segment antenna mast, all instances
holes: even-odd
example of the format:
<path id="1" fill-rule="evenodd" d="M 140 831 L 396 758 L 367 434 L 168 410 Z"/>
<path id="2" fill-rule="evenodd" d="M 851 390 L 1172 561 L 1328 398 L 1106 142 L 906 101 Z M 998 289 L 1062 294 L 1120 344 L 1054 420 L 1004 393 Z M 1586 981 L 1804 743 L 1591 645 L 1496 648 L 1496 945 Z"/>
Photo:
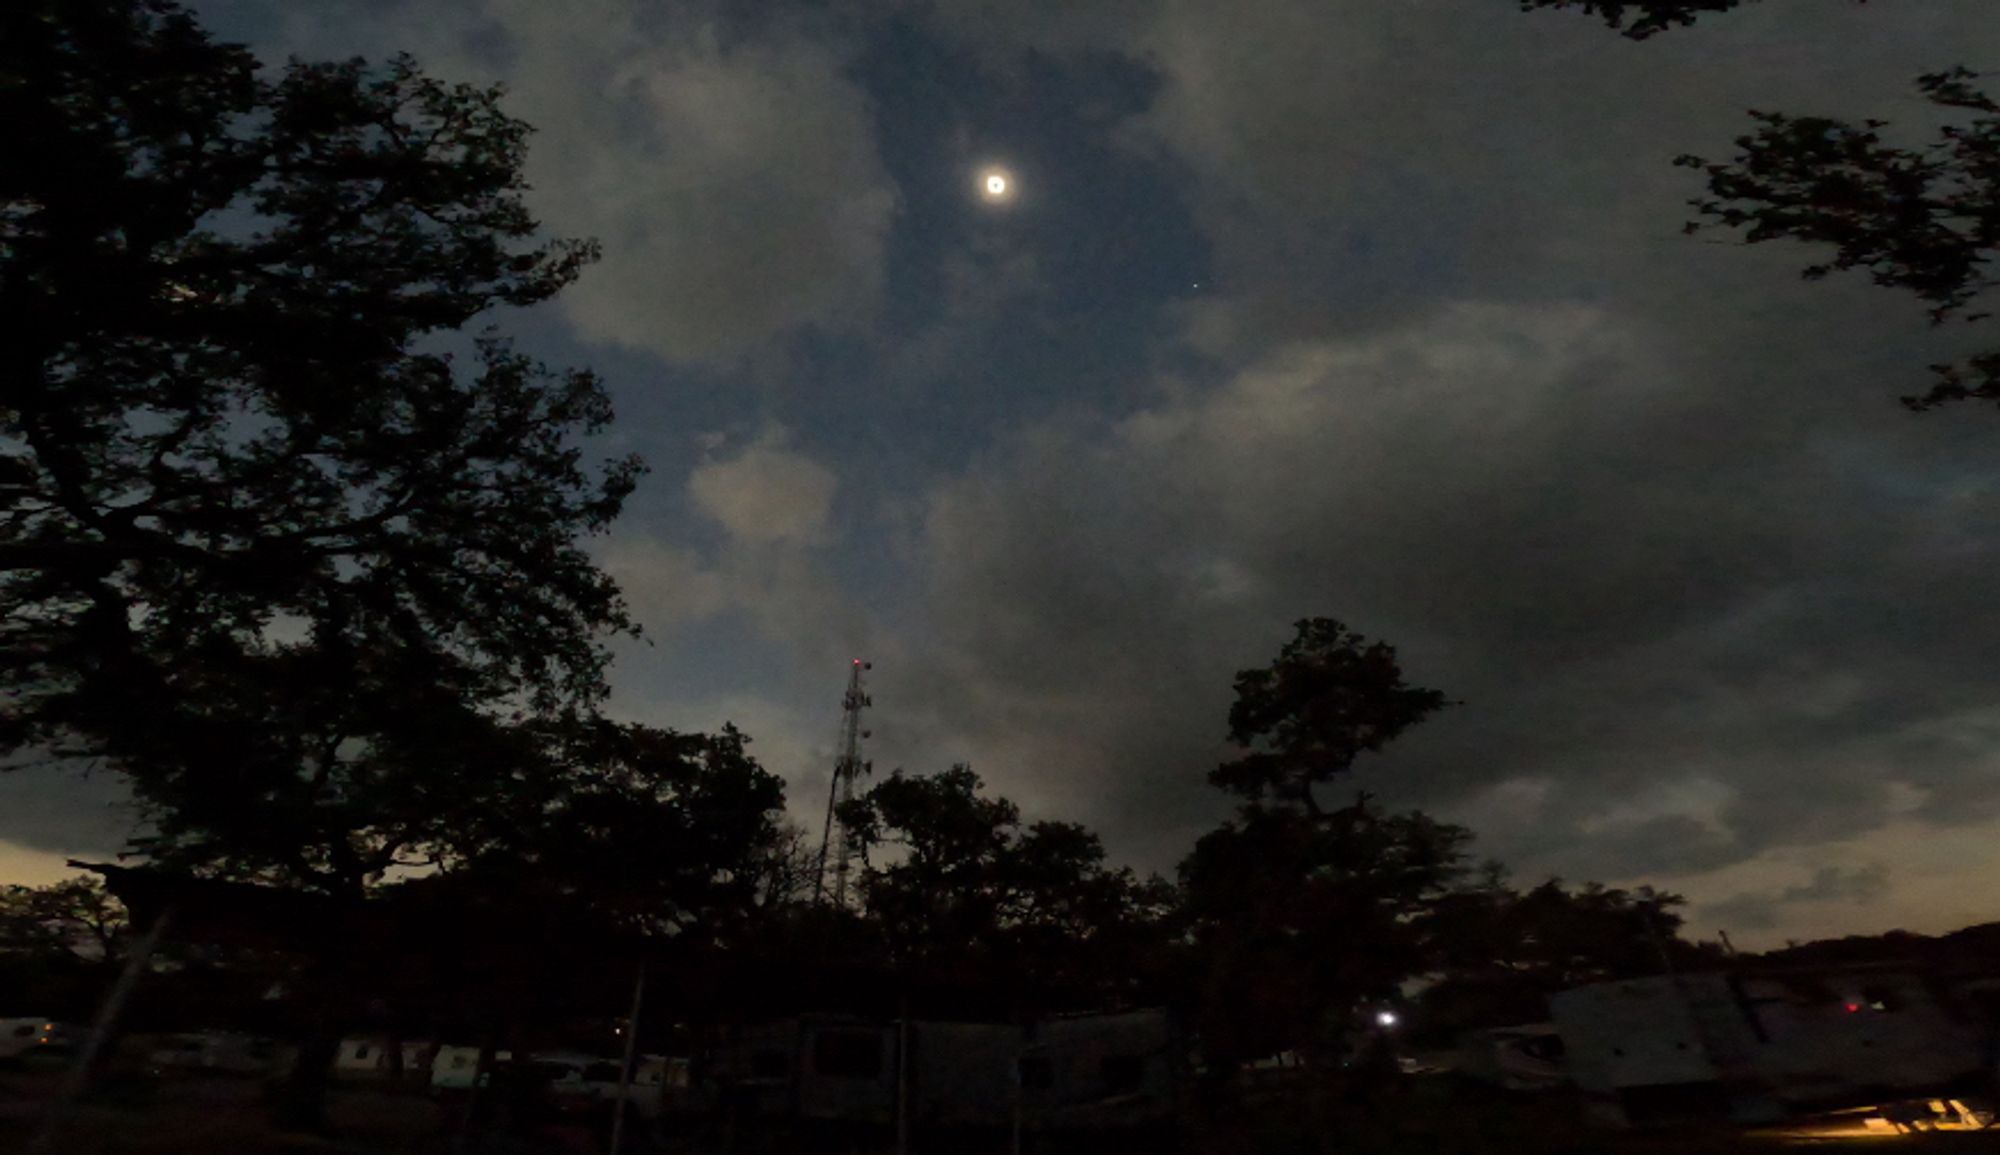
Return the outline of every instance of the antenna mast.
<path id="1" fill-rule="evenodd" d="M 870 734 L 861 728 L 861 712 L 872 705 L 872 699 L 864 692 L 864 673 L 872 668 L 872 663 L 858 658 L 853 660 L 843 703 L 841 748 L 832 779 L 815 883 L 815 903 L 830 899 L 832 906 L 841 907 L 847 904 L 847 886 L 851 863 L 859 848 L 854 845 L 846 824 L 837 818 L 840 805 L 853 800 L 855 778 L 871 770 L 871 764 L 860 760 L 860 742 Z M 829 867 L 833 873 L 830 887 L 828 880 Z"/>

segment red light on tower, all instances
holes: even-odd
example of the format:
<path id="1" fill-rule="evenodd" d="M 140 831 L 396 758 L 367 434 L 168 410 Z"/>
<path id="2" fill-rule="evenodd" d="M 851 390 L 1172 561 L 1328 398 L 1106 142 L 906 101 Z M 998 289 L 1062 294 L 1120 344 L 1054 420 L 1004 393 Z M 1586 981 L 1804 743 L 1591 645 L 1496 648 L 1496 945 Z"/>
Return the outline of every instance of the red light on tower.
<path id="1" fill-rule="evenodd" d="M 1851 1002 L 1844 1005 L 1847 1013 L 1858 1013 L 1861 1009 L 1860 1004 Z"/>

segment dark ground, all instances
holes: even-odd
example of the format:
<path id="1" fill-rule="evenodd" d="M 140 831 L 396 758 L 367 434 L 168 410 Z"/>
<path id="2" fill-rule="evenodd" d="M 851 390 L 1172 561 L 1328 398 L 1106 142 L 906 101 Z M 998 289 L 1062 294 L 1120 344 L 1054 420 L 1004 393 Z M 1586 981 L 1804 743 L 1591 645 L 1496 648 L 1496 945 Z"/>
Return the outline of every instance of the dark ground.
<path id="1" fill-rule="evenodd" d="M 1574 1105 L 1559 1099 L 1521 1100 L 1432 1079 L 1409 1081 L 1371 1094 L 1342 1093 L 1258 1104 L 1238 1116 L 1139 1139 L 1058 1144 L 1030 1136 L 1026 1155 L 1116 1155 L 1128 1151 L 1151 1155 L 1262 1155 L 1281 1152 L 1375 1155 L 1750 1155 L 1758 1152 L 1891 1150 L 1912 1155 L 2000 1155 L 2000 1131 L 1899 1136 L 1870 1133 L 1854 1118 L 1825 1120 L 1765 1133 L 1714 1131 L 1612 1134 L 1584 1126 Z M 248 1079 L 188 1077 L 147 1085 L 111 1082 L 78 1111 L 58 1148 L 62 1155 L 439 1155 L 453 1150 L 459 1115 L 457 1103 L 435 1103 L 421 1093 L 363 1085 L 337 1085 L 329 1100 L 329 1136 L 284 1135 L 270 1129 L 259 1083 Z M 0 1067 L 0 1153 L 24 1149 L 61 1072 L 51 1065 Z M 531 1138 L 504 1134 L 469 1143 L 465 1152 L 579 1154 L 603 1151 L 601 1132 L 584 1123 L 560 1123 Z M 867 1155 L 889 1149 L 884 1136 L 805 1145 L 770 1135 L 744 1134 L 735 1146 L 744 1155 L 812 1150 L 818 1155 Z M 919 1155 L 1006 1150 L 1005 1137 L 920 1137 L 911 1147 Z M 724 1150 L 714 1132 L 658 1147 L 633 1148 L 704 1155 Z"/>

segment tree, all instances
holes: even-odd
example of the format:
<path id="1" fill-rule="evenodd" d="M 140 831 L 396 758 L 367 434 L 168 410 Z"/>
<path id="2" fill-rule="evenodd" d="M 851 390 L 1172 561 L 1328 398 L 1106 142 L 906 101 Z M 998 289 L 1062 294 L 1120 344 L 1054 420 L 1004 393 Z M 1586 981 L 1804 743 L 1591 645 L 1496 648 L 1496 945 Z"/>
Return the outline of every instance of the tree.
<path id="1" fill-rule="evenodd" d="M 1182 896 L 1198 959 L 1198 1023 L 1210 1070 L 1221 1081 L 1245 1062 L 1296 1047 L 1324 1055 L 1340 1050 L 1362 1001 L 1392 997 L 1400 983 L 1426 968 L 1422 920 L 1462 874 L 1468 831 L 1418 814 L 1387 814 L 1362 794 L 1351 806 L 1325 810 L 1313 792 L 1448 703 L 1442 693 L 1407 683 L 1392 646 L 1365 637 L 1329 617 L 1297 621 L 1294 635 L 1268 667 L 1238 672 L 1229 720 L 1231 739 L 1247 752 L 1210 773 L 1210 783 L 1243 799 L 1236 818 L 1201 839 L 1179 870 Z"/>
<path id="2" fill-rule="evenodd" d="M 1469 831 L 1422 815 L 1386 813 L 1363 796 L 1350 806 L 1317 812 L 1251 803 L 1235 819 L 1203 837 L 1181 867 L 1181 890 L 1200 962 L 1197 1026 L 1208 1067 L 1220 1080 L 1247 1062 L 1292 1049 L 1324 1058 L 1340 1053 L 1365 1003 L 1396 998 L 1401 984 L 1428 969 L 1426 921 L 1463 875 Z"/>
<path id="3" fill-rule="evenodd" d="M 1210 783 L 1248 800 L 1300 806 L 1313 813 L 1320 811 L 1312 789 L 1347 771 L 1360 754 L 1377 750 L 1448 703 L 1440 692 L 1406 684 L 1393 647 L 1367 638 L 1334 619 L 1314 618 L 1298 621 L 1295 636 L 1267 668 L 1239 671 L 1235 681 L 1236 698 L 1229 715 L 1230 739 L 1247 753 L 1211 772 Z"/>
<path id="4" fill-rule="evenodd" d="M 1992 315 L 1972 307 L 1997 284 L 1987 271 L 2000 251 L 2000 104 L 1977 84 L 1982 74 L 1958 66 L 1918 77 L 1917 89 L 1941 119 L 1931 140 L 1897 146 L 1884 140 L 1890 121 L 1870 118 L 1858 124 L 1830 118 L 1751 110 L 1755 131 L 1737 138 L 1738 155 L 1730 162 L 1713 162 L 1689 153 L 1675 163 L 1704 172 L 1709 195 L 1689 202 L 1702 218 L 1685 226 L 1690 234 L 1712 227 L 1732 231 L 1751 244 L 1784 239 L 1832 246 L 1832 258 L 1805 266 L 1801 275 L 1815 281 L 1836 271 L 1865 270 L 1878 285 L 1908 291 L 1927 304 L 1932 324 L 1987 321 Z M 1700 13 L 1733 10 L 1744 0 L 1522 0 L 1522 9 L 1582 7 L 1636 40 L 1695 20 Z M 1904 405 L 1918 412 L 1961 400 L 2000 400 L 2000 347 L 1956 362 L 1933 364 L 1929 388 L 1901 397 Z"/>
<path id="5" fill-rule="evenodd" d="M 1496 866 L 1477 884 L 1461 887 L 1433 907 L 1423 928 L 1431 956 L 1433 981 L 1422 991 L 1420 1025 L 1438 1043 L 1448 1043 L 1454 1033 L 1470 1028 L 1512 1025 L 1546 1018 L 1546 996 L 1577 985 L 1660 973 L 1669 966 L 1693 967 L 1709 961 L 1707 949 L 1681 939 L 1683 897 L 1644 886 L 1631 891 L 1590 883 L 1572 890 L 1553 878 L 1523 893 L 1506 886 Z"/>
<path id="6" fill-rule="evenodd" d="M 1110 867 L 1100 837 L 1079 824 L 1044 820 L 1023 826 L 1018 808 L 1007 799 L 983 797 L 980 776 L 962 764 L 928 778 L 894 773 L 844 808 L 840 816 L 871 857 L 860 884 L 866 917 L 881 934 L 891 960 L 899 965 L 970 974 L 1033 988 L 1038 998 L 1117 1002 L 1150 976 L 1172 907 L 1171 889 L 1158 878 L 1141 879 L 1129 869 Z"/>
<path id="7" fill-rule="evenodd" d="M 237 788 L 232 752 L 261 727 L 249 759 L 267 779 L 285 771 L 277 729 L 301 726 L 334 753 L 410 720 L 395 695 L 422 686 L 471 710 L 585 711 L 603 694 L 604 633 L 631 627 L 614 585 L 577 543 L 609 525 L 641 469 L 631 458 L 586 469 L 578 439 L 606 426 L 610 404 L 589 372 L 552 372 L 490 332 L 454 351 L 452 335 L 494 306 L 535 304 L 566 286 L 596 254 L 591 243 L 543 239 L 520 199 L 527 127 L 501 111 L 497 92 L 434 82 L 403 57 L 386 67 L 295 62 L 273 81 L 241 47 L 217 44 L 172 0 L 27 0 L 0 13 L 0 187 L 0 305 L 12 333 L 0 365 L 0 690 L 14 703 L 0 722 L 0 751 L 35 745 L 108 757 L 130 774 L 140 795 L 199 831 L 214 812 L 177 809 Z M 325 758 L 290 765 L 313 791 L 325 787 Z M 384 743 L 400 759 L 422 744 L 407 729 Z"/>
<path id="8" fill-rule="evenodd" d="M 367 655 L 307 644 L 269 654 L 204 656 L 178 675 L 183 697 L 154 736 L 172 739 L 169 751 L 128 760 L 153 831 L 133 844 L 154 861 L 202 873 L 314 890 L 356 902 L 393 869 L 450 867 L 478 854 L 500 820 L 559 789 L 569 771 L 543 730 L 494 717 L 447 682 L 425 678 L 432 665 L 408 650 Z"/>
<path id="9" fill-rule="evenodd" d="M 748 754 L 748 738 L 731 725 L 711 736 L 599 721 L 561 735 L 554 754 L 561 768 L 520 782 L 464 866 L 468 871 L 529 878 L 545 900 L 576 903 L 628 933 L 721 943 L 750 919 L 767 893 L 771 856 L 784 850 L 784 784 Z"/>
<path id="10" fill-rule="evenodd" d="M 880 927 L 893 952 L 901 958 L 960 956 L 975 951 L 999 925 L 1005 897 L 1000 875 L 1020 821 L 1019 810 L 1010 800 L 981 797 L 982 781 L 967 765 L 956 765 L 945 772 L 925 777 L 895 772 L 844 807 L 838 816 L 870 859 L 860 889 L 868 916 Z M 886 845 L 900 852 L 899 860 L 881 863 L 876 857 Z"/>
<path id="11" fill-rule="evenodd" d="M 757 909 L 765 914 L 776 915 L 798 909 L 812 900 L 819 872 L 818 855 L 808 830 L 802 825 L 789 819 L 779 819 L 768 836 L 755 851 L 750 871 L 755 881 Z"/>
<path id="12" fill-rule="evenodd" d="M 294 62 L 273 79 L 240 47 L 215 43 L 173 0 L 26 0 L 0 11 L 0 251 L 0 308 L 11 324 L 0 362 L 0 695 L 0 753 L 30 747 L 102 757 L 127 774 L 159 833 L 141 849 L 178 865 L 324 890 L 351 902 L 398 863 L 442 863 L 523 791 L 546 797 L 566 767 L 539 750 L 542 729 L 586 721 L 604 694 L 605 634 L 632 628 L 615 587 L 579 543 L 610 525 L 641 471 L 633 458 L 586 466 L 583 443 L 612 417 L 602 385 L 586 371 L 555 371 L 513 351 L 498 332 L 460 333 L 486 311 L 545 302 L 596 256 L 592 243 L 545 239 L 521 200 L 527 126 L 503 113 L 496 91 L 440 84 L 403 57 L 387 65 Z M 338 1019 L 329 1011 L 306 1048 L 293 1115 L 308 1122 Z M 328 955 L 305 983 L 329 1009 L 341 1006 L 344 960 Z"/>
<path id="13" fill-rule="evenodd" d="M 1677 26 L 1691 26 L 1702 14 L 1727 12 L 1742 6 L 1747 0 L 1519 0 L 1521 11 L 1581 9 L 1586 15 L 1599 16 L 1611 28 L 1634 40 L 1642 40 Z"/>
<path id="14" fill-rule="evenodd" d="M 0 889 L 0 954 L 32 958 L 74 960 L 114 967 L 122 956 L 122 941 L 129 924 L 123 907 L 95 877 L 79 877 L 39 887 L 12 885 Z"/>
<path id="15" fill-rule="evenodd" d="M 1705 221 L 1688 224 L 1687 232 L 1716 227 L 1735 231 L 1751 244 L 1783 239 L 1833 246 L 1832 257 L 1802 270 L 1807 279 L 1820 279 L 1835 271 L 1864 269 L 1878 285 L 1909 291 L 1928 305 L 1932 323 L 1988 320 L 1992 314 L 1972 308 L 1997 283 L 1989 270 L 2000 251 L 2000 104 L 1975 85 L 1978 75 L 1961 67 L 1920 77 L 1918 89 L 1944 119 L 1932 141 L 1903 146 L 1888 143 L 1882 134 L 1889 122 L 1870 119 L 1858 125 L 1831 119 L 1752 111 L 1757 131 L 1737 139 L 1739 155 L 1723 164 L 1688 155 L 1675 162 L 1705 172 L 1710 195 L 1691 202 Z M 1935 380 L 1926 392 L 1903 397 L 1904 404 L 1917 411 L 1967 399 L 2000 400 L 2000 347 L 1957 364 L 1932 365 Z"/>

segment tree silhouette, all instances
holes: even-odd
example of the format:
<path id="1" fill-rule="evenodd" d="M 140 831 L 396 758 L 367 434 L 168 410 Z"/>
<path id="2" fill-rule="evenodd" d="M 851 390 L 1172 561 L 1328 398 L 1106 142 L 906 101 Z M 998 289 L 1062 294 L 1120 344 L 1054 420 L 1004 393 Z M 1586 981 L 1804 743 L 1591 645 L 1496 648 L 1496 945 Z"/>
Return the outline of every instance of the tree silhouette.
<path id="1" fill-rule="evenodd" d="M 1858 125 L 1832 119 L 1752 111 L 1757 131 L 1737 139 L 1738 155 L 1727 163 L 1682 155 L 1676 163 L 1705 172 L 1710 195 L 1691 202 L 1704 220 L 1687 225 L 1689 233 L 1712 227 L 1734 231 L 1751 244 L 1783 239 L 1832 246 L 1832 258 L 1806 266 L 1802 275 L 1817 280 L 1837 271 L 1862 269 L 1879 285 L 1909 292 L 1928 305 L 1932 323 L 1988 320 L 1992 314 L 1974 309 L 1977 301 L 1997 285 L 1989 269 L 2000 250 L 2000 104 L 1977 86 L 1978 75 L 1962 67 L 1920 77 L 1918 89 L 1945 120 L 1928 142 L 1897 146 L 1883 137 L 1889 122 L 1870 119 Z M 1933 365 L 1934 381 L 1927 391 L 1902 398 L 1906 406 L 1919 411 L 1962 399 L 2000 400 L 2000 348 L 1957 363 Z"/>
<path id="2" fill-rule="evenodd" d="M 1456 1031 L 1540 1021 L 1547 1017 L 1547 995 L 1591 982 L 1658 974 L 1667 966 L 1698 967 L 1712 961 L 1706 948 L 1681 939 L 1683 897 L 1644 886 L 1631 891 L 1589 883 L 1571 890 L 1554 878 L 1523 893 L 1506 886 L 1496 866 L 1478 884 L 1462 886 L 1430 908 L 1423 925 L 1434 979 L 1422 992 L 1420 1026 L 1435 1042 L 1448 1042 Z"/>
<path id="3" fill-rule="evenodd" d="M 626 933 L 712 942 L 729 939 L 754 914 L 765 894 L 769 856 L 783 851 L 784 783 L 750 756 L 747 737 L 728 725 L 717 735 L 693 734 L 599 721 L 561 734 L 549 756 L 559 764 L 557 771 L 523 778 L 489 814 L 465 867 L 472 872 L 531 877 L 546 897 L 577 903 Z"/>
<path id="4" fill-rule="evenodd" d="M 1931 323 L 1987 321 L 1992 315 L 1973 307 L 1996 283 L 1987 271 L 2000 247 L 2000 104 L 1979 85 L 1981 73 L 1959 66 L 1919 76 L 1916 87 L 1941 120 L 1929 141 L 1894 145 L 1884 135 L 1891 122 L 1872 118 L 1856 122 L 1751 109 L 1755 131 L 1737 138 L 1738 155 L 1726 163 L 1683 154 L 1675 162 L 1706 174 L 1709 195 L 1689 201 L 1701 218 L 1685 226 L 1689 234 L 1712 228 L 1735 232 L 1748 244 L 1787 239 L 1832 247 L 1831 258 L 1804 266 L 1802 276 L 1817 281 L 1836 271 L 1864 270 L 1877 285 L 1909 291 L 1928 306 Z M 1636 40 L 1741 5 L 1739 0 L 1522 0 L 1523 9 L 1582 7 Z M 1903 405 L 1918 412 L 1962 400 L 2000 400 L 2000 347 L 1956 362 L 1933 364 L 1930 387 L 1902 398 Z"/>
<path id="5" fill-rule="evenodd" d="M 1425 971 L 1429 955 L 1422 922 L 1463 875 L 1469 831 L 1416 813 L 1388 814 L 1362 794 L 1349 806 L 1325 809 L 1313 792 L 1448 703 L 1442 693 L 1407 683 L 1391 645 L 1370 640 L 1332 618 L 1297 621 L 1294 636 L 1269 666 L 1237 673 L 1229 736 L 1247 753 L 1211 772 L 1210 782 L 1244 800 L 1235 818 L 1201 839 L 1179 869 L 1184 915 L 1194 940 L 1198 1029 L 1210 1072 L 1221 1084 L 1245 1062 L 1296 1048 L 1323 1061 L 1342 1050 L 1364 1000 L 1393 998 L 1400 983 Z"/>
<path id="6" fill-rule="evenodd" d="M 1334 619 L 1314 618 L 1296 622 L 1296 633 L 1269 667 L 1238 672 L 1235 683 L 1236 698 L 1229 715 L 1230 738 L 1247 753 L 1211 772 L 1210 783 L 1250 801 L 1268 800 L 1320 811 L 1312 789 L 1347 771 L 1360 754 L 1377 750 L 1448 703 L 1442 693 L 1405 683 L 1393 646 L 1371 641 Z"/>
<path id="7" fill-rule="evenodd" d="M 1199 959 L 1198 1030 L 1208 1066 L 1218 1079 L 1228 1078 L 1242 1063 L 1295 1049 L 1324 1062 L 1341 1052 L 1365 1001 L 1394 999 L 1402 983 L 1427 971 L 1430 957 L 1425 921 L 1463 875 L 1469 831 L 1419 814 L 1387 814 L 1364 797 L 1345 807 L 1315 813 L 1251 803 L 1235 820 L 1204 836 L 1181 866 L 1182 892 Z"/>
<path id="8" fill-rule="evenodd" d="M 128 922 L 123 906 L 107 892 L 100 879 L 87 877 L 68 879 L 38 887 L 11 885 L 0 889 L 0 954 L 43 960 L 77 960 L 111 967 L 119 961 Z"/>
<path id="9" fill-rule="evenodd" d="M 501 110 L 497 92 L 430 80 L 411 62 L 293 62 L 272 78 L 240 47 L 216 43 L 172 0 L 25 0 L 0 9 L 0 309 L 10 326 L 0 361 L 0 696 L 0 753 L 31 747 L 104 758 L 129 777 L 156 830 L 140 849 L 171 865 L 323 891 L 353 904 L 392 867 L 468 857 L 525 798 L 560 797 L 576 765 L 552 754 L 550 732 L 587 725 L 604 692 L 605 635 L 632 628 L 615 587 L 580 544 L 609 525 L 641 472 L 633 458 L 586 464 L 584 442 L 612 417 L 605 391 L 589 372 L 552 370 L 513 351 L 498 331 L 464 332 L 490 309 L 547 301 L 596 256 L 592 243 L 545 238 L 521 200 L 527 127 Z M 299 989 L 318 1004 L 290 1111 L 309 1123 L 350 977 L 336 944 L 309 966 Z"/>
<path id="10" fill-rule="evenodd" d="M 574 279 L 596 252 L 590 243 L 543 239 L 520 199 L 526 127 L 500 110 L 496 92 L 434 82 L 403 57 L 386 67 L 295 62 L 269 80 L 242 48 L 214 43 L 184 10 L 166 0 L 26 0 L 0 14 L 0 305 L 11 325 L 0 373 L 0 689 L 13 703 L 0 726 L 0 750 L 36 744 L 114 757 L 148 794 L 163 778 L 222 772 L 178 752 L 226 742 L 196 737 L 219 702 L 238 724 L 259 691 L 222 689 L 313 650 L 323 675 L 417 672 L 471 704 L 574 710 L 602 695 L 603 632 L 630 627 L 615 588 L 576 540 L 608 526 L 640 470 L 630 458 L 587 469 L 577 439 L 605 427 L 610 405 L 590 373 L 549 371 L 491 332 L 469 341 L 454 334 L 491 307 L 542 302 Z"/>
<path id="11" fill-rule="evenodd" d="M 1099 836 L 1079 824 L 1051 820 L 1024 824 L 1012 801 L 984 796 L 980 777 L 961 764 L 935 776 L 890 775 L 847 806 L 842 815 L 871 856 L 860 885 L 865 913 L 895 965 L 1034 990 L 1042 998 L 1121 1001 L 1155 974 L 1174 898 L 1166 882 L 1109 865 Z"/>
<path id="12" fill-rule="evenodd" d="M 1742 6 L 1749 0 L 1518 0 L 1521 11 L 1580 9 L 1584 14 L 1600 17 L 1611 28 L 1634 40 L 1642 40 L 1673 28 L 1693 25 L 1703 15 L 1730 11 Z"/>

